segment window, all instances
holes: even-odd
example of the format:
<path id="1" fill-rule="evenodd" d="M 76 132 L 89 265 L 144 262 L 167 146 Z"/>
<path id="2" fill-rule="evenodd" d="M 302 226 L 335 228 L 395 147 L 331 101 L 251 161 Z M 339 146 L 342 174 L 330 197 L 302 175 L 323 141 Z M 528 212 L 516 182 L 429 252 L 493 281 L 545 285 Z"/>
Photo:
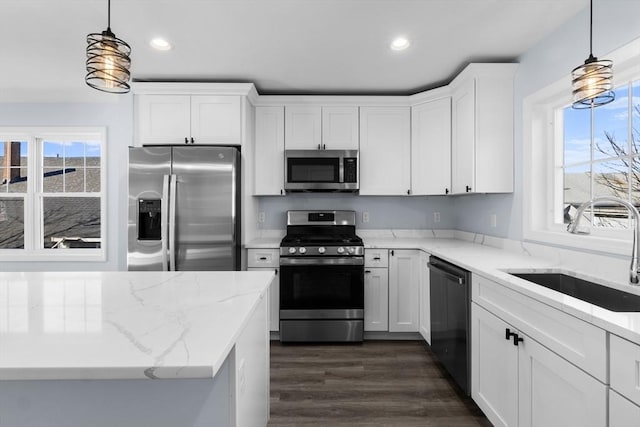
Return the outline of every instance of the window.
<path id="1" fill-rule="evenodd" d="M 568 223 L 574 210 L 581 204 L 596 197 L 613 196 L 629 201 L 637 207 L 640 201 L 640 81 L 630 81 L 615 88 L 615 101 L 592 110 L 577 110 L 569 106 L 562 109 L 562 120 L 557 121 L 556 126 L 561 126 L 563 138 L 556 141 L 563 153 L 562 172 L 555 174 L 563 180 L 557 180 L 555 192 L 562 192 L 562 204 L 554 207 L 556 222 Z M 616 204 L 595 205 L 592 216 L 589 211 L 588 217 L 594 227 L 629 228 L 628 210 Z"/>
<path id="2" fill-rule="evenodd" d="M 640 59 L 637 54 L 640 38 L 604 56 L 614 61 L 616 101 L 592 110 L 575 110 L 571 108 L 571 91 L 568 76 L 526 97 L 523 101 L 523 236 L 525 240 L 582 250 L 629 256 L 632 235 L 626 208 L 615 206 L 596 206 L 588 216 L 592 224 L 589 237 L 571 234 L 566 231 L 566 225 L 576 206 L 597 196 L 617 196 L 633 202 L 637 207 L 640 203 Z"/>
<path id="3" fill-rule="evenodd" d="M 104 260 L 105 214 L 105 181 L 104 130 L 88 129 L 0 129 L 0 253 L 3 259 L 16 260 Z"/>

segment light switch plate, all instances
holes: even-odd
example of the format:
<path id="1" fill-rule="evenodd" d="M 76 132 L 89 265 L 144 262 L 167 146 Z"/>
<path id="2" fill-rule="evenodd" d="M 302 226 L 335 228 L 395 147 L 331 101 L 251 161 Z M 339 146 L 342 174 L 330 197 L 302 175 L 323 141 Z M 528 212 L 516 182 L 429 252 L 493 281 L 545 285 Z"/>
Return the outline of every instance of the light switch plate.
<path id="1" fill-rule="evenodd" d="M 434 223 L 439 223 L 440 221 L 440 212 L 433 212 L 433 219 Z"/>
<path id="2" fill-rule="evenodd" d="M 363 212 L 362 215 L 362 222 L 364 223 L 368 223 L 369 221 L 369 212 Z"/>

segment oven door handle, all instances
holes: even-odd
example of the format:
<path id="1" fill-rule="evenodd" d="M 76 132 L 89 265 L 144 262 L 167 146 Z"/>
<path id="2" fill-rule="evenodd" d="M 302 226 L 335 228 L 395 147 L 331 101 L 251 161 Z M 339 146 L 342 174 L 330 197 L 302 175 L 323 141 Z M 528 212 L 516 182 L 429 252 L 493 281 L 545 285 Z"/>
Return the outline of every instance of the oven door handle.
<path id="1" fill-rule="evenodd" d="M 291 257 L 280 257 L 280 266 L 293 266 L 316 265 L 331 265 L 348 266 L 346 265 L 355 266 L 364 265 L 364 258 L 360 257 L 348 258 L 311 257 L 298 258 Z"/>

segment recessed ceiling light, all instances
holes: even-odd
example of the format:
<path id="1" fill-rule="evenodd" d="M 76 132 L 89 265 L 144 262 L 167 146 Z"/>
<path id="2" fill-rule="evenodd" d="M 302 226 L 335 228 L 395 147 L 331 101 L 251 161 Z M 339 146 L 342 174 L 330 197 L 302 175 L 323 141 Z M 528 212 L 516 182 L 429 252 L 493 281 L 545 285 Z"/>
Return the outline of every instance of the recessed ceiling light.
<path id="1" fill-rule="evenodd" d="M 391 49 L 394 50 L 399 51 L 407 49 L 410 45 L 410 41 L 407 38 L 403 37 L 396 37 L 392 42 L 390 46 Z"/>
<path id="2" fill-rule="evenodd" d="M 171 45 L 168 41 L 162 38 L 155 38 L 150 41 L 151 48 L 152 47 L 157 50 L 164 51 L 170 50 L 172 46 Z"/>

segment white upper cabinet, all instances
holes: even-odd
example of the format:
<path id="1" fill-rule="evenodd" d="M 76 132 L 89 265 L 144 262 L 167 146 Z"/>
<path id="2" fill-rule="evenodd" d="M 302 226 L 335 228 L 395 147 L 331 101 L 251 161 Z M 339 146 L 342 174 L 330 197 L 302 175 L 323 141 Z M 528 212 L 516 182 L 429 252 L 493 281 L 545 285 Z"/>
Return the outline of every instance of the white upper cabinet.
<path id="1" fill-rule="evenodd" d="M 241 103 L 240 96 L 191 96 L 191 135 L 196 143 L 209 144 L 241 144 Z"/>
<path id="2" fill-rule="evenodd" d="M 451 98 L 447 97 L 423 103 L 412 107 L 411 114 L 411 189 L 413 195 L 443 195 L 451 193 Z"/>
<path id="3" fill-rule="evenodd" d="M 359 122 L 358 107 L 322 107 L 322 140 L 323 148 L 330 149 L 342 149 L 357 150 L 359 147 Z"/>
<path id="4" fill-rule="evenodd" d="M 135 101 L 136 145 L 185 144 L 221 144 L 240 145 L 242 136 L 241 127 L 242 120 L 241 107 L 241 97 L 233 95 L 212 96 L 208 95 L 135 95 Z"/>
<path id="5" fill-rule="evenodd" d="M 358 112 L 358 107 L 332 107 L 310 106 L 286 106 L 285 121 L 285 140 L 287 149 L 352 149 L 357 150 L 359 145 Z"/>
<path id="6" fill-rule="evenodd" d="M 287 106 L 285 109 L 285 141 L 286 149 L 322 149 L 322 110 L 320 106 Z"/>
<path id="7" fill-rule="evenodd" d="M 256 135 L 255 142 L 255 153 L 254 160 L 255 180 L 254 195 L 284 195 L 284 142 L 285 138 L 284 133 L 284 106 L 275 106 L 273 107 L 256 107 L 255 112 L 255 131 Z"/>
<path id="8" fill-rule="evenodd" d="M 451 83 L 452 97 L 452 189 L 454 194 L 469 193 L 505 193 L 513 191 L 513 147 L 514 143 L 513 122 L 513 81 L 517 64 L 471 64 Z"/>
<path id="9" fill-rule="evenodd" d="M 360 107 L 360 195 L 406 195 L 411 193 L 411 154 L 410 107 Z"/>

